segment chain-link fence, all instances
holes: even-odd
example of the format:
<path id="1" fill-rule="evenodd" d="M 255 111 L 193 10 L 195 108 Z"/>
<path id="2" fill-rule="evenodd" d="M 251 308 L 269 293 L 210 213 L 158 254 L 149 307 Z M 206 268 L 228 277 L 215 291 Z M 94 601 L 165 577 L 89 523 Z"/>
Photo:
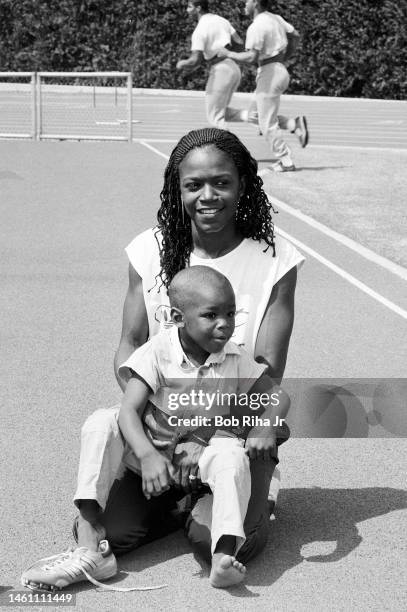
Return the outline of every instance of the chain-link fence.
<path id="1" fill-rule="evenodd" d="M 99 73 L 89 73 L 39 72 L 37 73 L 0 73 L 0 99 L 2 111 L 0 115 L 0 137 L 7 138 L 61 139 L 91 140 L 132 140 L 133 127 L 132 108 L 132 73 L 113 72 Z"/>
<path id="2" fill-rule="evenodd" d="M 36 107 L 36 76 L 34 72 L 0 72 L 0 138 L 34 138 L 36 134 L 36 118 L 37 114 Z"/>

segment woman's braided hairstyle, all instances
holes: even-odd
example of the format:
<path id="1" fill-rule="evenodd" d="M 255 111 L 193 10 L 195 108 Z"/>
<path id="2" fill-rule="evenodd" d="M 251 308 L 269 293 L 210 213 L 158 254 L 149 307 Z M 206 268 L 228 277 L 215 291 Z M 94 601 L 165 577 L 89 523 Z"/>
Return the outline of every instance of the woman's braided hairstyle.
<path id="1" fill-rule="evenodd" d="M 268 246 L 273 248 L 273 256 L 275 255 L 274 232 L 271 211 L 275 212 L 262 188 L 263 181 L 257 174 L 258 164 L 248 150 L 234 134 L 225 130 L 214 128 L 205 128 L 191 131 L 180 140 L 172 152 L 164 174 L 164 185 L 160 195 L 161 205 L 157 213 L 158 229 L 162 235 L 162 244 L 160 248 L 160 257 L 161 269 L 159 277 L 166 288 L 176 273 L 188 265 L 191 252 L 193 248 L 190 217 L 183 211 L 179 177 L 179 166 L 187 154 L 195 148 L 213 145 L 232 159 L 240 177 L 244 176 L 246 180 L 245 191 L 239 202 L 235 219 L 238 230 L 243 237 L 265 242 Z"/>

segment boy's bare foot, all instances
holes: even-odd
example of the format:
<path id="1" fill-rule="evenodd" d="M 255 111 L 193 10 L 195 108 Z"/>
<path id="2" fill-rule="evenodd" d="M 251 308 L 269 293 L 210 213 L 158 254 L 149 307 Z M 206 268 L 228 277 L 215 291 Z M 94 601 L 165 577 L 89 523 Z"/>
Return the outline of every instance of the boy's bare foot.
<path id="1" fill-rule="evenodd" d="M 210 574 L 210 582 L 213 587 L 218 588 L 226 588 L 238 584 L 243 581 L 246 571 L 246 567 L 236 560 L 234 556 L 222 553 L 215 553 L 212 558 L 212 566 Z"/>

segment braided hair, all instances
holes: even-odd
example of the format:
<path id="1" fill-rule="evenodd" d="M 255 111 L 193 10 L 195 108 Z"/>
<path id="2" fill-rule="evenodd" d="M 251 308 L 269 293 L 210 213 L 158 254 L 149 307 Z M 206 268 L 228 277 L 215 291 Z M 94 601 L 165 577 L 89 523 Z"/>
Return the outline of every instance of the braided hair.
<path id="1" fill-rule="evenodd" d="M 264 241 L 267 245 L 266 250 L 271 247 L 275 257 L 274 228 L 271 216 L 271 211 L 275 212 L 262 188 L 263 181 L 257 174 L 258 164 L 240 140 L 231 132 L 216 128 L 205 128 L 191 131 L 182 137 L 171 153 L 164 175 L 164 185 L 160 195 L 161 205 L 157 214 L 158 230 L 162 235 L 162 243 L 160 249 L 161 270 L 159 276 L 164 286 L 167 288 L 175 274 L 188 265 L 190 255 L 193 249 L 192 235 L 190 218 L 184 211 L 182 202 L 179 175 L 179 166 L 188 153 L 193 149 L 212 145 L 229 156 L 235 164 L 240 178 L 245 176 L 245 189 L 237 208 L 235 220 L 238 231 L 245 238 L 251 238 L 258 241 Z"/>

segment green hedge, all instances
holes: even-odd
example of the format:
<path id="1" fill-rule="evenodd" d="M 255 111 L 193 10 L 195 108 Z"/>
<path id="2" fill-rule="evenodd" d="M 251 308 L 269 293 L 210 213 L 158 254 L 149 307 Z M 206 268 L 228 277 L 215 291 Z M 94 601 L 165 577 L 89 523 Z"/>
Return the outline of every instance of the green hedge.
<path id="1" fill-rule="evenodd" d="M 194 26 L 185 13 L 186 1 L 167 0 L 51 0 L 0 0 L 0 71 L 62 70 L 133 70 L 135 86 L 148 87 L 200 89 L 204 87 L 206 72 L 202 67 L 192 75 L 184 76 L 174 72 L 177 59 L 188 54 L 191 34 Z M 395 0 L 276 0 L 272 3 L 273 9 L 295 25 L 301 34 L 301 43 L 295 60 L 290 69 L 292 77 L 290 92 L 300 94 L 404 99 L 407 93 L 407 33 L 407 2 Z M 213 9 L 230 19 L 240 33 L 244 34 L 249 22 L 243 14 L 244 1 L 220 0 L 212 3 Z M 254 88 L 254 70 L 246 68 L 241 88 L 248 91 Z"/>

